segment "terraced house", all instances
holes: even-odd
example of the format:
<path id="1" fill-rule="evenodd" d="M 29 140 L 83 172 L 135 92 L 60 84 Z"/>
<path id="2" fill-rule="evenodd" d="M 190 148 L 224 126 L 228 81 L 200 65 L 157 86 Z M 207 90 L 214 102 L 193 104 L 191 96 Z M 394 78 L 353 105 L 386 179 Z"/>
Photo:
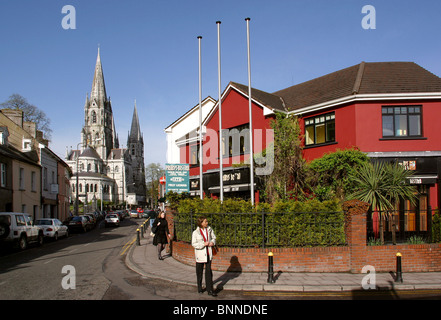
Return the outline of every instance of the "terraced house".
<path id="1" fill-rule="evenodd" d="M 57 218 L 63 221 L 68 215 L 68 206 L 70 195 L 69 181 L 71 172 L 67 164 L 62 160 L 49 148 L 47 140 L 43 139 L 42 132 L 36 129 L 36 123 L 23 121 L 23 114 L 22 110 L 2 109 L 0 113 L 0 165 L 1 173 L 0 196 L 0 211 L 8 211 L 28 213 L 35 219 L 45 217 Z"/>

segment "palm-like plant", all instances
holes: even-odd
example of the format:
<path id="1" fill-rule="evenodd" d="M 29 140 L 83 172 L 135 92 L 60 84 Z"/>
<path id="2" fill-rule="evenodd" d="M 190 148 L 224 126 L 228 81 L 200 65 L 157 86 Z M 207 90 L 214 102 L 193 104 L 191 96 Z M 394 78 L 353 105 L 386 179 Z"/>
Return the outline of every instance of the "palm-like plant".
<path id="1" fill-rule="evenodd" d="M 377 163 L 367 163 L 361 166 L 359 170 L 351 176 L 357 186 L 358 190 L 351 194 L 348 198 L 364 201 L 370 204 L 373 211 L 378 211 L 380 220 L 380 239 L 382 244 L 384 243 L 383 222 L 382 214 L 393 209 L 398 202 L 400 198 L 409 199 L 414 204 L 417 196 L 415 187 L 407 183 L 408 178 L 412 175 L 412 172 L 397 164 L 376 162 Z M 392 231 L 394 245 L 395 243 L 395 225 L 393 220 L 393 226 Z"/>

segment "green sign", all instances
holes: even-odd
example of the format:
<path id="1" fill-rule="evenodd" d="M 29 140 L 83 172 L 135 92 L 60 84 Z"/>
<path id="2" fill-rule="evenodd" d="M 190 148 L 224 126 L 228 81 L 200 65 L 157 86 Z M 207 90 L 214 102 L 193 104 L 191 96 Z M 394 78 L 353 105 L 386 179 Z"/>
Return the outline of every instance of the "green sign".
<path id="1" fill-rule="evenodd" d="M 189 164 L 165 164 L 166 178 L 166 192 L 172 191 L 177 193 L 188 192 L 190 188 L 189 179 L 189 171 L 190 167 Z"/>

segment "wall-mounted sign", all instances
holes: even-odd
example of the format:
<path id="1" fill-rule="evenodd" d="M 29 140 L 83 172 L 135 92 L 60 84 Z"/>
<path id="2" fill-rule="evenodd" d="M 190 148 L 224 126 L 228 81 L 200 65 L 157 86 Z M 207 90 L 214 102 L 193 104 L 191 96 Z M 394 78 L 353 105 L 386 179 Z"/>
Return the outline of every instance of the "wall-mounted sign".
<path id="1" fill-rule="evenodd" d="M 422 179 L 420 178 L 410 178 L 409 180 L 410 184 L 422 184 Z"/>
<path id="2" fill-rule="evenodd" d="M 402 166 L 404 169 L 412 171 L 416 171 L 416 161 L 414 160 L 410 161 L 399 161 L 398 164 Z"/>

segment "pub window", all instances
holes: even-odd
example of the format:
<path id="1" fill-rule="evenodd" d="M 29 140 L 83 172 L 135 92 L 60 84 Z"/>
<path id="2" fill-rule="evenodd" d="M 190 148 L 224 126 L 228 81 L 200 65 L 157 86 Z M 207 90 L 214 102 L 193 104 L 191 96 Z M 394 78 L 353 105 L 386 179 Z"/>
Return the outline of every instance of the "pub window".
<path id="1" fill-rule="evenodd" d="M 305 144 L 306 146 L 322 144 L 331 142 L 335 142 L 335 112 L 305 119 Z"/>
<path id="2" fill-rule="evenodd" d="M 191 146 L 190 147 L 190 157 L 189 161 L 190 165 L 199 165 L 199 144 L 195 144 Z"/>
<path id="3" fill-rule="evenodd" d="M 249 123 L 228 129 L 223 129 L 222 142 L 222 152 L 224 157 L 228 157 L 241 155 L 249 153 L 250 148 Z"/>
<path id="4" fill-rule="evenodd" d="M 420 137 L 422 134 L 422 119 L 421 115 L 422 111 L 422 106 L 387 106 L 382 108 L 382 123 L 383 137 Z"/>

